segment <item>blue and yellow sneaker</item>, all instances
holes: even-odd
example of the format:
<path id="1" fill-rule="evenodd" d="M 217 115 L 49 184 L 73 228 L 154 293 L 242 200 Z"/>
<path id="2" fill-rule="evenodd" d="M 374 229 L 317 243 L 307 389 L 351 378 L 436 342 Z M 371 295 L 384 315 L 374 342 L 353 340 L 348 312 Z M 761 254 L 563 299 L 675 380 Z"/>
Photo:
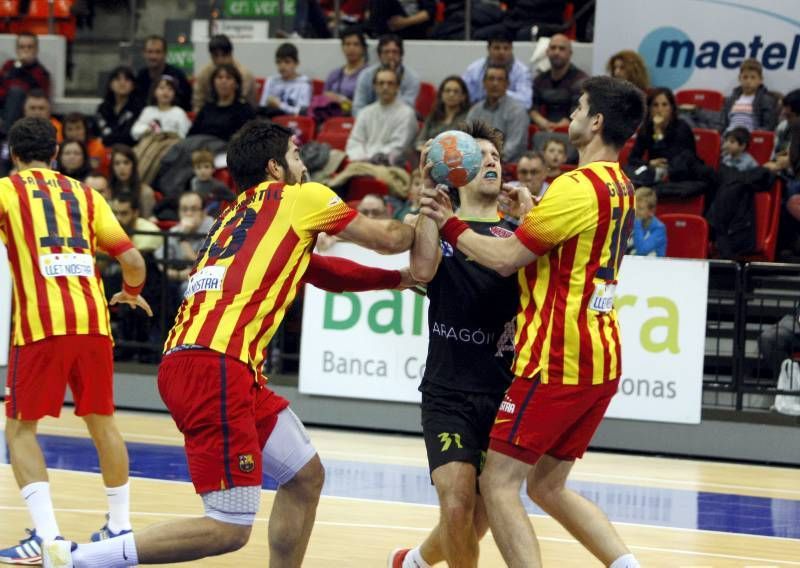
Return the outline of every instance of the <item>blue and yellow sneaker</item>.
<path id="1" fill-rule="evenodd" d="M 99 531 L 92 533 L 90 538 L 91 542 L 96 542 L 116 537 L 132 532 L 131 530 L 122 530 L 118 532 L 112 532 L 108 527 L 109 514 L 106 514 L 106 523 Z"/>
<path id="2" fill-rule="evenodd" d="M 19 544 L 2 550 L 0 550 L 0 563 L 20 565 L 40 565 L 42 562 L 42 538 L 37 535 L 35 529 L 25 529 L 28 534 L 27 538 L 21 540 Z"/>

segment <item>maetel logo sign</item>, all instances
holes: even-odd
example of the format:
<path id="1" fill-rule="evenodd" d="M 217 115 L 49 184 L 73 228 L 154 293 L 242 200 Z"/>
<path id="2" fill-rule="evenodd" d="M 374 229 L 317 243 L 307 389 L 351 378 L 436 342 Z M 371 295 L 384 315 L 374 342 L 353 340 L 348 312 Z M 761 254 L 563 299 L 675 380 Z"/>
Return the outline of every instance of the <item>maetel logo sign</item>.
<path id="1" fill-rule="evenodd" d="M 796 35 L 791 43 L 776 42 L 768 43 L 762 35 L 755 35 L 748 41 L 734 41 L 724 43 L 711 39 L 698 44 L 684 31 L 675 27 L 660 27 L 652 31 L 644 37 L 639 47 L 639 52 L 646 61 L 651 78 L 651 84 L 676 89 L 685 84 L 691 77 L 695 69 L 738 69 L 744 59 L 753 58 L 761 62 L 765 70 L 775 70 L 794 71 L 797 67 L 800 54 L 800 34 Z"/>

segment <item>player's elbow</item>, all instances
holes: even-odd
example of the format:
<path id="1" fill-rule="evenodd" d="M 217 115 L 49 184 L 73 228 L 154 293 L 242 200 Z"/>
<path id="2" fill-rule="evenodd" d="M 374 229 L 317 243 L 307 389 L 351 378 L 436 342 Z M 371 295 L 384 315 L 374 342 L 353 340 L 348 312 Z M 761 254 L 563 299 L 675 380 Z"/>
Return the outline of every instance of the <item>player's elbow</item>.
<path id="1" fill-rule="evenodd" d="M 409 267 L 411 275 L 416 282 L 426 284 L 432 280 L 436 272 L 436 268 L 429 265 L 429 263 L 415 263 L 413 259 Z"/>
<path id="2" fill-rule="evenodd" d="M 144 272 L 146 268 L 145 260 L 139 251 L 132 247 L 117 257 L 117 259 L 123 267 L 123 270 L 127 270 L 133 272 Z"/>
<path id="3" fill-rule="evenodd" d="M 404 252 L 410 249 L 414 238 L 414 228 L 394 220 L 390 222 L 390 228 L 383 235 L 376 249 L 379 252 L 385 254 L 395 254 Z"/>

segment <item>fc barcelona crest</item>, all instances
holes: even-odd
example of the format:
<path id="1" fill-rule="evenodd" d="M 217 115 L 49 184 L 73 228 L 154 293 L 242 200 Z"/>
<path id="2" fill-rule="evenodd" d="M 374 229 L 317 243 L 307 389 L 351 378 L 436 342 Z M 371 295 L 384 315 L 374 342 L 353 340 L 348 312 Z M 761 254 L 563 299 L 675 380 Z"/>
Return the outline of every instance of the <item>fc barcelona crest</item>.
<path id="1" fill-rule="evenodd" d="M 253 471 L 255 467 L 255 463 L 252 454 L 240 454 L 238 457 L 238 466 L 240 470 L 245 473 L 249 473 Z"/>

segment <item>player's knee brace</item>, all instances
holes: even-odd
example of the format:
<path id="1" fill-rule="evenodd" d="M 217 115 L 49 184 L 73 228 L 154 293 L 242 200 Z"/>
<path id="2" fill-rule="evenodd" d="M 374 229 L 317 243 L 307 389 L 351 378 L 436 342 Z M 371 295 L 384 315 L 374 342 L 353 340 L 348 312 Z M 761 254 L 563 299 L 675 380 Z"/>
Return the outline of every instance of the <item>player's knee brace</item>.
<path id="1" fill-rule="evenodd" d="M 246 486 L 204 493 L 202 497 L 206 516 L 225 523 L 248 526 L 253 524 L 260 505 L 261 487 L 257 486 Z"/>

